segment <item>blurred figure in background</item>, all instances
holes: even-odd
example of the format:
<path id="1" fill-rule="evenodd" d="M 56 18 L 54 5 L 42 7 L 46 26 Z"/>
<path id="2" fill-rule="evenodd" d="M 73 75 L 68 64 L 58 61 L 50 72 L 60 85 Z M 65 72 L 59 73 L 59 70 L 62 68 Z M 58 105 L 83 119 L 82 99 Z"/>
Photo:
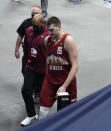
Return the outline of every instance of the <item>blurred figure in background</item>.
<path id="1" fill-rule="evenodd" d="M 41 0 L 41 3 L 42 13 L 44 17 L 47 17 L 47 12 L 48 4 L 48 0 Z"/>
<path id="2" fill-rule="evenodd" d="M 42 13 L 45 18 L 47 17 L 47 13 L 48 5 L 48 0 L 41 0 L 41 3 Z M 17 0 L 11 0 L 18 3 L 21 1 Z"/>

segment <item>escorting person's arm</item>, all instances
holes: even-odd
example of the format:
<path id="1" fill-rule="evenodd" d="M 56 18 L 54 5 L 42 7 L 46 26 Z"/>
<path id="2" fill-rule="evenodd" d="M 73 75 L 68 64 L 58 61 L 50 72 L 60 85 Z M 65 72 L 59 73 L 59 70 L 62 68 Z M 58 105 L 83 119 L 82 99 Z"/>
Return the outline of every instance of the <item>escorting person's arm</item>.
<path id="1" fill-rule="evenodd" d="M 16 41 L 15 52 L 15 56 L 17 59 L 20 58 L 20 54 L 19 49 L 22 42 L 22 38 L 23 39 L 18 33 L 18 36 Z"/>
<path id="2" fill-rule="evenodd" d="M 17 38 L 15 48 L 15 56 L 17 59 L 21 56 L 20 55 L 19 49 L 23 39 L 25 35 L 26 30 L 30 25 L 31 27 L 31 20 L 32 22 L 31 18 L 27 18 L 29 19 L 25 19 L 20 25 L 17 30 L 18 35 Z"/>
<path id="3" fill-rule="evenodd" d="M 75 40 L 71 37 L 73 36 L 67 36 L 66 41 L 65 39 L 64 47 L 68 54 L 71 64 L 71 68 L 67 78 L 63 85 L 58 89 L 57 93 L 60 92 L 65 92 L 66 90 L 66 89 L 73 79 L 76 74 L 76 73 L 78 69 L 78 53 Z"/>

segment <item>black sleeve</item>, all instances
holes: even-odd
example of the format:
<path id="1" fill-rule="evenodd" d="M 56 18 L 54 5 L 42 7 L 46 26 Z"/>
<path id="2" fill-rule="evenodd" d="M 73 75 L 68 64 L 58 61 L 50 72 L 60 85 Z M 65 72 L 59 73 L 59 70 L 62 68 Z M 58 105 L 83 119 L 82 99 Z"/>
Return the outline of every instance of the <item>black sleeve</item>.
<path id="1" fill-rule="evenodd" d="M 17 31 L 18 34 L 23 38 L 25 34 L 26 29 L 32 25 L 32 20 L 33 19 L 29 18 L 25 20 L 24 20 L 18 28 Z"/>

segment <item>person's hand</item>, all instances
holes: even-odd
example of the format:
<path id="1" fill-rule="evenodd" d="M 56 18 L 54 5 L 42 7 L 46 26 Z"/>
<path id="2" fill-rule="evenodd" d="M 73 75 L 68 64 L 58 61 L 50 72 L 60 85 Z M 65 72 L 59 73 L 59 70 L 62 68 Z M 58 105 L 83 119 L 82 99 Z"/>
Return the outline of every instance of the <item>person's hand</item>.
<path id="1" fill-rule="evenodd" d="M 66 92 L 66 88 L 63 86 L 61 86 L 57 91 L 56 95 L 57 94 L 60 92 Z"/>
<path id="2" fill-rule="evenodd" d="M 20 58 L 20 54 L 19 50 L 15 50 L 15 56 L 17 59 Z"/>

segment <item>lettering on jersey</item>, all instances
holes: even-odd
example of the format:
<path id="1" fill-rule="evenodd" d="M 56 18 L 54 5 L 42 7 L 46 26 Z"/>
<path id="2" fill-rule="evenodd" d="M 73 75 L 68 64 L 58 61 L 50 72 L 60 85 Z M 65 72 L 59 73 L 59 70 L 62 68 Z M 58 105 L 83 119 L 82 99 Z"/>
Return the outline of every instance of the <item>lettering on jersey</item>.
<path id="1" fill-rule="evenodd" d="M 62 52 L 62 47 L 58 47 L 57 52 L 57 54 L 60 54 L 61 56 Z"/>
<path id="2" fill-rule="evenodd" d="M 59 70 L 57 71 L 62 70 L 63 70 L 62 66 L 57 66 L 49 65 L 49 69 L 52 70 Z"/>

